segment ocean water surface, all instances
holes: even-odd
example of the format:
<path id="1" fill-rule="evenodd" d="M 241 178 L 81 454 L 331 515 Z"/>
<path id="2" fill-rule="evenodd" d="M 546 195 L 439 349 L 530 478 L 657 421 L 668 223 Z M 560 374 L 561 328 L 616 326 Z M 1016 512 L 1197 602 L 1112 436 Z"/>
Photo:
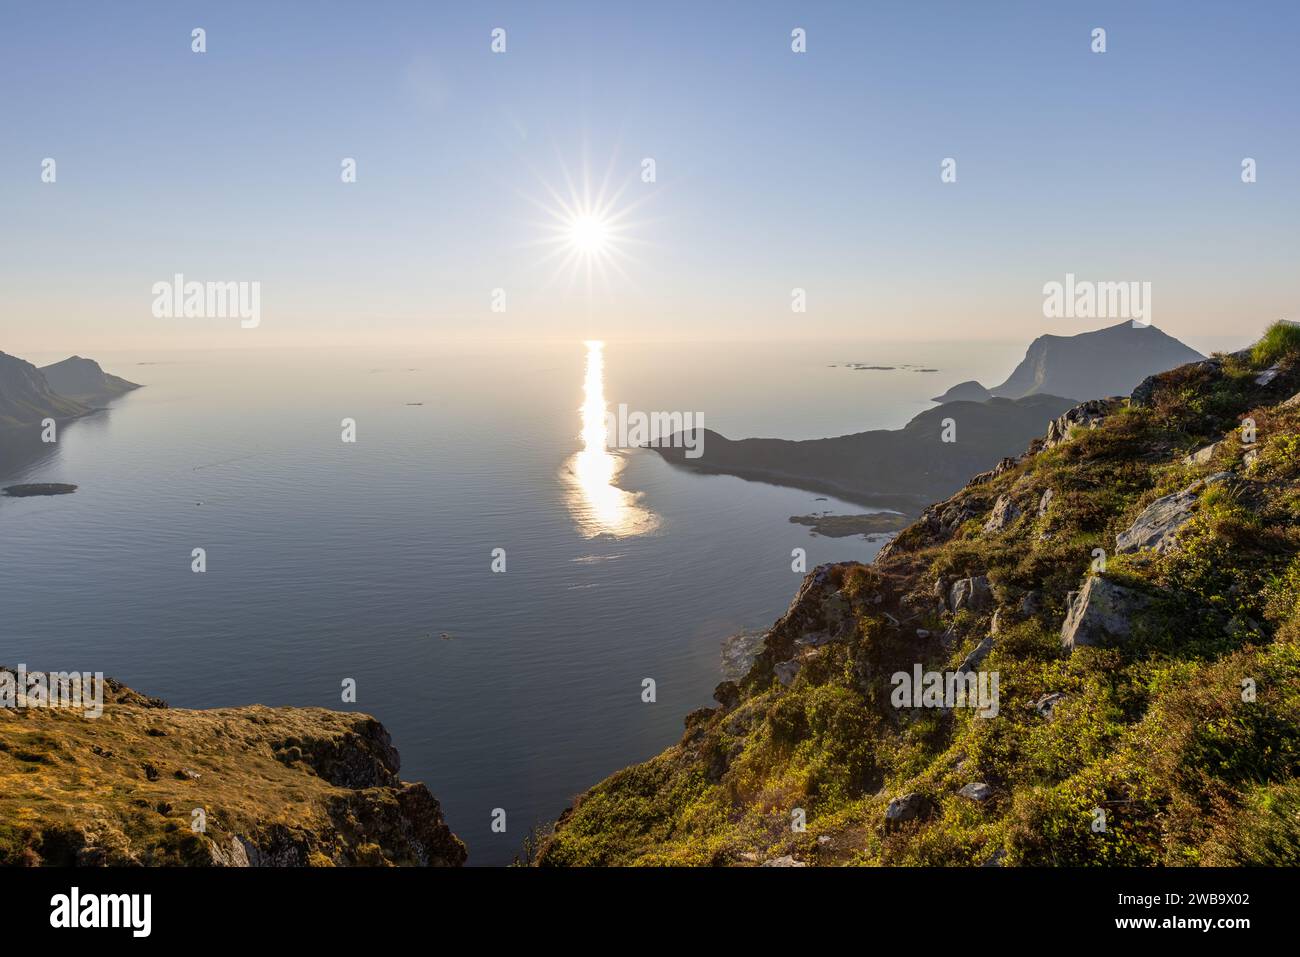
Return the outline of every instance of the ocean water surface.
<path id="1" fill-rule="evenodd" d="M 813 493 L 674 469 L 650 451 L 606 452 L 596 411 L 602 408 L 700 413 L 706 426 L 729 436 L 811 438 L 901 425 L 947 387 L 966 378 L 1001 381 L 1024 346 L 882 343 L 723 346 L 562 343 L 464 346 L 409 353 L 210 352 L 96 356 L 107 370 L 147 386 L 63 428 L 58 442 L 8 469 L 4 481 L 76 482 L 77 494 L 55 498 L 0 499 L 0 663 L 102 672 L 178 706 L 307 705 L 365 711 L 384 721 L 402 755 L 402 778 L 427 782 L 476 865 L 509 863 L 532 827 L 553 820 L 576 794 L 624 765 L 652 756 L 678 739 L 686 712 L 711 702 L 726 636 L 769 625 L 786 607 L 801 577 L 791 570 L 791 549 L 806 548 L 809 563 L 873 557 L 881 542 L 819 537 L 788 518 L 823 510 L 851 514 L 869 510 Z M 190 570 L 194 548 L 206 549 L 206 573 Z M 341 683 L 356 680 L 357 703 L 341 702 Z M 356 443 L 340 441 L 344 418 L 356 421 Z M 504 835 L 489 827 L 497 807 L 508 815 Z M 506 573 L 492 572 L 493 549 L 505 549 Z M 644 678 L 656 680 L 657 701 L 642 702 Z M 851 362 L 910 367 L 864 371 L 844 367 Z"/>

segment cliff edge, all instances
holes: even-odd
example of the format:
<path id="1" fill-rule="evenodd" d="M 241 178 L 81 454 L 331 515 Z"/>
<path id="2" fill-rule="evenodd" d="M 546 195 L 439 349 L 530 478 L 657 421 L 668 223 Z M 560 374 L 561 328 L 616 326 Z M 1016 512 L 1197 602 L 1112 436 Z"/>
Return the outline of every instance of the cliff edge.
<path id="1" fill-rule="evenodd" d="M 52 707 L 13 692 L 21 685 L 34 692 L 40 683 L 19 682 L 13 669 L 0 669 L 0 696 L 8 695 L 0 711 L 0 865 L 110 865 L 293 866 L 397 865 L 459 866 L 465 862 L 466 848 L 444 823 L 439 804 L 424 784 L 400 781 L 398 755 L 384 726 L 368 715 L 315 708 L 242 707 L 205 710 L 175 709 L 107 678 L 101 716 L 88 717 L 84 708 Z"/>

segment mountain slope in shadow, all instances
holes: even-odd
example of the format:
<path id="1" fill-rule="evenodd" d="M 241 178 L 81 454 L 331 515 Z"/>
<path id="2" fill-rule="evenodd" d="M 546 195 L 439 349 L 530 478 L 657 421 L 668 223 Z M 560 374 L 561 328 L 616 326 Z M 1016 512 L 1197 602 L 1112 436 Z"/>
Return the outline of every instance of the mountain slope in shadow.
<path id="1" fill-rule="evenodd" d="M 142 387 L 120 377 L 106 373 L 96 361 L 78 356 L 73 356 L 59 362 L 43 367 L 40 370 L 52 390 L 62 396 L 75 399 L 84 403 L 100 402 Z"/>
<path id="2" fill-rule="evenodd" d="M 699 458 L 687 458 L 679 435 L 652 447 L 666 460 L 684 467 L 833 494 L 847 500 L 912 512 L 959 489 L 970 475 L 994 467 L 1002 458 L 1019 454 L 1031 439 L 1040 435 L 1048 423 L 1075 405 L 1075 400 L 1051 395 L 1034 395 L 1018 400 L 995 398 L 986 402 L 952 401 L 918 414 L 901 430 L 876 430 L 832 438 L 801 440 L 753 438 L 734 441 L 705 429 Z M 945 441 L 947 420 L 951 420 L 951 441 Z"/>
<path id="3" fill-rule="evenodd" d="M 40 370 L 30 362 L 0 352 L 0 429 L 37 425 L 45 418 L 65 419 L 83 415 L 91 410 L 86 404 L 56 393 Z"/>
<path id="4" fill-rule="evenodd" d="M 1129 393 L 1147 377 L 1205 357 L 1154 327 L 1125 323 L 1072 336 L 1043 335 L 1035 339 L 1008 380 L 990 391 L 973 380 L 958 384 L 933 400 L 943 404 L 917 415 L 902 430 L 879 430 L 817 440 L 746 439 L 734 441 L 706 429 L 700 458 L 687 458 L 680 436 L 658 444 L 657 450 L 667 461 L 700 471 L 725 474 L 833 494 L 851 501 L 894 508 L 911 513 L 960 489 L 969 474 L 989 470 L 1002 459 L 1016 455 L 1053 420 L 1084 400 Z M 945 420 L 954 423 L 953 441 L 943 441 Z"/>

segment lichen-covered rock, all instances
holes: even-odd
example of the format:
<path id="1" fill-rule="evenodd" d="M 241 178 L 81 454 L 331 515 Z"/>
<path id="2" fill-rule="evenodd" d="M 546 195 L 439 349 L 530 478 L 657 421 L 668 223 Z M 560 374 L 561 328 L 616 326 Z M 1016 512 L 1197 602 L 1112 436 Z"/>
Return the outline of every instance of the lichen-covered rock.
<path id="1" fill-rule="evenodd" d="M 931 802 L 926 796 L 918 792 L 912 792 L 891 800 L 885 811 L 884 818 L 887 827 L 914 820 L 927 814 L 931 807 Z"/>
<path id="2" fill-rule="evenodd" d="M 987 783 L 981 782 L 973 782 L 964 786 L 958 791 L 958 795 L 975 803 L 982 803 L 990 799 L 993 795 L 993 790 Z"/>
<path id="3" fill-rule="evenodd" d="M 1205 487 L 1232 477 L 1231 473 L 1221 472 L 1194 483 L 1181 491 L 1164 496 L 1154 501 L 1141 512 L 1128 529 L 1116 536 L 1116 552 L 1122 554 L 1149 548 L 1161 553 L 1168 552 L 1176 543 L 1177 532 L 1193 517 L 1200 494 Z"/>
<path id="4" fill-rule="evenodd" d="M 1069 649 L 1081 646 L 1103 645 L 1109 641 L 1127 638 L 1132 634 L 1134 617 L 1149 607 L 1153 600 L 1150 596 L 1114 582 L 1100 575 L 1089 576 L 1081 591 L 1070 593 L 1069 610 L 1061 632 L 1062 646 Z"/>
<path id="5" fill-rule="evenodd" d="M 1037 506 L 1037 516 L 1040 518 L 1044 517 L 1047 513 L 1054 496 L 1054 489 L 1048 488 L 1042 493 Z"/>
<path id="6" fill-rule="evenodd" d="M 1077 405 L 1050 422 L 1044 441 L 1043 447 L 1047 449 L 1053 448 L 1068 439 L 1073 428 L 1078 427 L 1092 429 L 1114 410 L 1114 403 L 1107 399 L 1094 399 Z"/>
<path id="7" fill-rule="evenodd" d="M 984 532 L 989 533 L 999 532 L 1003 530 L 1020 516 L 1021 512 L 1008 495 L 1001 495 L 997 500 L 990 516 L 983 528 Z"/>
<path id="8" fill-rule="evenodd" d="M 971 611 L 980 611 L 989 607 L 992 602 L 992 593 L 986 576 L 981 575 L 959 579 L 952 585 L 949 598 L 949 606 L 954 613 L 968 607 Z"/>

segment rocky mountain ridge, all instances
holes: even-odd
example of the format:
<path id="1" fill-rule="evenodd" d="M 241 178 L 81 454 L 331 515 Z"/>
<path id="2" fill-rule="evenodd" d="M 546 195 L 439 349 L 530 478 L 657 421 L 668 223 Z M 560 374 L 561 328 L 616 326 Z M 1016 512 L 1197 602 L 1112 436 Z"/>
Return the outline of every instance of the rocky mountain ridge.
<path id="1" fill-rule="evenodd" d="M 1114 326 L 1069 336 L 1041 335 L 1030 344 L 1025 356 L 1005 381 L 989 390 L 992 395 L 1014 398 L 1040 393 L 1074 397 L 1079 400 L 1097 396 L 1126 395 L 1147 376 L 1205 358 L 1200 353 L 1151 325 L 1136 325 L 1127 321 Z"/>
<path id="2" fill-rule="evenodd" d="M 0 429 L 37 425 L 45 418 L 65 419 L 85 414 L 91 410 L 87 405 L 56 393 L 51 387 L 39 369 L 31 363 L 0 351 Z"/>

